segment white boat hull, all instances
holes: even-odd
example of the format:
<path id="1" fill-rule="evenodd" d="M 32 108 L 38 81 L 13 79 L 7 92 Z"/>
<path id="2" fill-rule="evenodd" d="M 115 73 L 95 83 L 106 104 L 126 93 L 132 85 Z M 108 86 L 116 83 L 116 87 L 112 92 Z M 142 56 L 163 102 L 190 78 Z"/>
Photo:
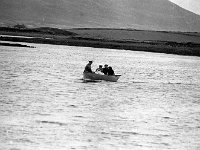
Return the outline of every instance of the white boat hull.
<path id="1" fill-rule="evenodd" d="M 86 80 L 95 80 L 93 81 L 98 80 L 102 80 L 114 82 L 118 82 L 117 81 L 121 75 L 104 75 L 93 73 L 83 73 L 83 79 Z"/>

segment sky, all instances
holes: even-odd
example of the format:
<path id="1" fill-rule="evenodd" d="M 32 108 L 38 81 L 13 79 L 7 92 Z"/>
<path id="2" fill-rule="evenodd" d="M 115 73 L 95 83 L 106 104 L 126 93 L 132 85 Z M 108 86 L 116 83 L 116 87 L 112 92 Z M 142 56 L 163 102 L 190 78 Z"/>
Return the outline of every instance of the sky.
<path id="1" fill-rule="evenodd" d="M 183 8 L 195 13 L 199 15 L 200 15 L 200 0 L 168 0 L 178 5 Z"/>

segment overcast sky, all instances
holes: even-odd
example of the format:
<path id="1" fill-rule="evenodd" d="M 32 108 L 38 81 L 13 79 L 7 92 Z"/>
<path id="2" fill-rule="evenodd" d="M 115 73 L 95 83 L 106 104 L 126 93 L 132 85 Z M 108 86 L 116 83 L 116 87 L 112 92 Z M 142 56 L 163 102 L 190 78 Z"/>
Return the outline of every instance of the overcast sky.
<path id="1" fill-rule="evenodd" d="M 200 0 L 170 0 L 171 2 L 175 3 L 183 8 L 184 8 L 195 13 L 200 15 Z"/>

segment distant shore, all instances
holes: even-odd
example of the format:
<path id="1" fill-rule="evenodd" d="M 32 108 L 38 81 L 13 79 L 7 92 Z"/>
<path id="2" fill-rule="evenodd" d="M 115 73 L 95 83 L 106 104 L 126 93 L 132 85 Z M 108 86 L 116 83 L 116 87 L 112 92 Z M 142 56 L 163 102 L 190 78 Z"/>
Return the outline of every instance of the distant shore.
<path id="1" fill-rule="evenodd" d="M 19 29 L 4 27 L 0 27 L 0 40 L 3 41 L 24 42 L 33 43 L 50 44 L 59 45 L 80 46 L 87 47 L 102 48 L 119 49 L 137 51 L 141 51 L 162 53 L 183 55 L 194 56 L 200 56 L 200 42 L 197 41 L 200 39 L 200 33 L 184 33 L 170 32 L 142 31 L 137 31 L 137 34 L 145 33 L 144 38 L 148 36 L 149 40 L 145 39 L 146 40 L 137 40 L 136 31 L 132 30 L 118 29 L 86 29 L 88 28 L 82 29 L 69 29 L 63 30 L 65 29 L 48 28 L 48 27 L 28 29 L 27 28 L 23 29 Z M 174 41 L 170 41 L 174 35 L 183 39 L 189 39 L 188 41 L 180 42 Z M 151 40 L 155 34 L 157 35 L 158 40 Z M 171 36 L 167 42 L 166 39 L 163 35 L 167 37 Z M 5 36 L 9 34 L 11 36 Z M 106 37 L 109 35 L 111 37 Z M 124 36 L 121 34 L 124 33 Z M 134 33 L 134 40 L 133 36 Z"/>
<path id="2" fill-rule="evenodd" d="M 12 43 L 6 43 L 0 42 L 0 46 L 7 46 L 18 47 L 22 47 L 35 48 L 35 47 L 22 44 Z"/>

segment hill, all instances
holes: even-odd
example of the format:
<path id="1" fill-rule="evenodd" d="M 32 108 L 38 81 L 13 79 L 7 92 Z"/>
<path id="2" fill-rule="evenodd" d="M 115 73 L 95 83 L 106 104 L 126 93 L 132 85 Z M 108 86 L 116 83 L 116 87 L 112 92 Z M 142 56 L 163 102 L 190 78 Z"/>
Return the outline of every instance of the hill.
<path id="1" fill-rule="evenodd" d="M 1 0 L 0 11 L 0 16 L 1 24 L 9 24 L 24 23 L 30 26 L 44 26 L 66 28 L 78 27 L 101 28 L 130 28 L 148 30 L 183 31 L 196 32 L 200 32 L 200 16 L 186 10 L 178 6 L 167 0 L 55 0 L 17 0 Z"/>

